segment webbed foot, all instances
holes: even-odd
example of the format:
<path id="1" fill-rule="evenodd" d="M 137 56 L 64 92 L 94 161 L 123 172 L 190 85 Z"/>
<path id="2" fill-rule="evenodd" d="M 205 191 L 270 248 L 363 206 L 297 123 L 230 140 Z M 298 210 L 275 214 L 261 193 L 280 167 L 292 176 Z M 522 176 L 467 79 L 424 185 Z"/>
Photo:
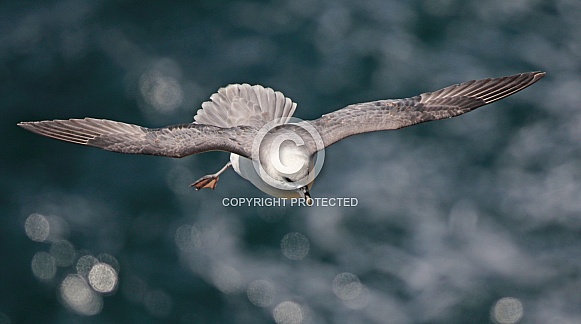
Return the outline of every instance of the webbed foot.
<path id="1" fill-rule="evenodd" d="M 209 188 L 213 190 L 214 190 L 216 186 L 219 179 L 219 176 L 217 176 L 213 174 L 209 175 L 206 175 L 202 177 L 190 185 L 190 187 L 195 187 L 196 191 L 204 188 Z"/>
<path id="2" fill-rule="evenodd" d="M 214 190 L 216 186 L 219 179 L 219 176 L 227 169 L 231 166 L 231 162 L 228 162 L 224 167 L 214 174 L 205 175 L 190 185 L 190 187 L 195 187 L 197 191 L 198 190 L 205 188 L 209 188 L 213 190 Z"/>

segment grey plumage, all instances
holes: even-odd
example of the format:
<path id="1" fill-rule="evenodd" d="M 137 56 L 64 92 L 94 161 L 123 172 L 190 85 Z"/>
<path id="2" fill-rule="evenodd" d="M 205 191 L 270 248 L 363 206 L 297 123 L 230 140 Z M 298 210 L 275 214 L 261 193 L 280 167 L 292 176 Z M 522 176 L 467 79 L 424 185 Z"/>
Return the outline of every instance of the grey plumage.
<path id="1" fill-rule="evenodd" d="M 221 128 L 216 126 L 195 124 L 184 124 L 174 125 L 162 128 L 152 129 L 130 124 L 102 119 L 85 118 L 77 119 L 30 122 L 23 122 L 18 125 L 32 132 L 45 136 L 68 142 L 95 147 L 110 151 L 129 154 L 139 154 L 163 156 L 179 158 L 184 156 L 216 150 L 231 152 L 246 157 L 250 157 L 250 149 L 245 149 L 247 141 L 251 143 L 257 130 L 250 126 L 241 126 L 233 128 Z"/>
<path id="2" fill-rule="evenodd" d="M 251 86 L 247 84 L 234 84 L 220 89 L 210 97 L 211 100 L 203 103 L 202 108 L 198 110 L 194 118 L 196 123 L 210 125 L 227 128 L 244 125 L 260 128 L 266 123 L 276 119 L 281 119 L 280 123 L 287 123 L 295 111 L 297 104 L 290 99 L 286 97 L 281 93 L 270 88 L 265 88 L 260 85 Z"/>
<path id="3" fill-rule="evenodd" d="M 175 125 L 153 129 L 115 121 L 89 118 L 32 122 L 23 122 L 18 125 L 32 132 L 60 140 L 122 153 L 180 157 L 215 150 L 225 151 L 251 158 L 253 141 L 260 127 L 273 119 L 281 118 L 281 123 L 287 122 L 297 105 L 280 93 L 268 88 L 243 84 L 222 88 L 212 96 L 210 101 L 204 103 L 195 118 L 196 123 Z M 392 130 L 424 122 L 457 116 L 506 97 L 531 85 L 544 76 L 545 72 L 529 72 L 506 77 L 485 79 L 453 85 L 437 91 L 425 93 L 411 98 L 391 100 L 382 100 L 351 105 L 308 122 L 318 131 L 326 147 L 346 137 L 361 133 L 384 130 Z M 307 143 L 313 154 L 315 145 Z"/>
<path id="4" fill-rule="evenodd" d="M 384 130 L 393 130 L 425 122 L 458 116 L 495 101 L 502 99 L 531 85 L 544 76 L 545 72 L 530 72 L 510 76 L 470 81 L 450 86 L 437 91 L 425 93 L 411 98 L 383 100 L 354 104 L 325 115 L 311 123 L 317 130 L 321 136 L 326 147 L 342 139 L 352 135 L 368 132 Z"/>

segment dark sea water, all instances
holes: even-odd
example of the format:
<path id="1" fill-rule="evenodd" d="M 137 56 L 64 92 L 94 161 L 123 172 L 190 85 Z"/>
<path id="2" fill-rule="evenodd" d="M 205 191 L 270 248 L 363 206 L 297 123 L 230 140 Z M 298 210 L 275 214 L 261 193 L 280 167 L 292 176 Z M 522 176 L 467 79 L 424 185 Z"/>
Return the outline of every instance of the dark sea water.
<path id="1" fill-rule="evenodd" d="M 289 1 L 3 1 L 0 5 L 0 130 L 3 142 L 0 164 L 0 323 L 581 323 L 581 2 L 576 0 L 396 1 L 297 0 Z M 229 159 L 226 153 L 213 152 L 181 159 L 124 155 L 68 144 L 35 135 L 15 126 L 20 121 L 90 117 L 105 118 L 153 127 L 190 122 L 204 100 L 219 88 L 231 83 L 261 84 L 279 90 L 299 104 L 295 116 L 308 120 L 355 102 L 412 96 L 463 81 L 537 70 L 547 71 L 547 76 L 529 89 L 463 116 L 391 132 L 367 134 L 349 138 L 327 149 L 324 168 L 310 193 L 317 198 L 356 198 L 357 207 L 223 207 L 223 199 L 267 197 L 231 170 L 222 176 L 216 190 L 194 191 L 187 186 L 202 175 L 217 171 Z"/>

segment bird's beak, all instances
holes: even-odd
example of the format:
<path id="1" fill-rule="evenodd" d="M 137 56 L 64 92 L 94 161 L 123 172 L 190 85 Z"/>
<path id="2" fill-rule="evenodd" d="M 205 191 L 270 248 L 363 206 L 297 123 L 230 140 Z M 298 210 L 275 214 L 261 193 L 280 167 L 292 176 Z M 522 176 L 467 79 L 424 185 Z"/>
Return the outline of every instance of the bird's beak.
<path id="1" fill-rule="evenodd" d="M 308 206 L 312 206 L 314 202 L 309 193 L 308 186 L 306 186 L 299 188 L 298 191 L 301 197 L 301 198 L 305 199 L 306 203 Z"/>

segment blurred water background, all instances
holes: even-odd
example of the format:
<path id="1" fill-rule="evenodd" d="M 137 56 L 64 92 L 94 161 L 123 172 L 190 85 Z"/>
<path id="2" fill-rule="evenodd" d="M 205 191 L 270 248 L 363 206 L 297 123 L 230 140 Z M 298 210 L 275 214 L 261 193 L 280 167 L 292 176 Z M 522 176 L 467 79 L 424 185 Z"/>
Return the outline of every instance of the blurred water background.
<path id="1" fill-rule="evenodd" d="M 393 0 L 191 1 L 1 1 L 0 6 L 0 94 L 2 147 L 0 193 L 0 323 L 144 323 L 153 322 L 200 323 L 581 323 L 581 2 L 576 0 L 462 0 L 399 1 Z M 229 159 L 226 153 L 214 152 L 182 159 L 122 155 L 60 142 L 26 132 L 15 125 L 20 121 L 90 117 L 105 118 L 154 127 L 191 121 L 200 104 L 221 86 L 244 82 L 272 87 L 298 102 L 297 117 L 310 120 L 351 103 L 412 96 L 463 81 L 535 70 L 547 71 L 547 76 L 528 90 L 464 116 L 390 132 L 361 135 L 344 140 L 326 151 L 326 164 L 311 193 L 316 197 L 357 197 L 357 207 L 223 207 L 222 198 L 266 196 L 231 171 L 223 175 L 216 190 L 195 192 L 187 186 L 199 177 L 219 169 Z"/>

